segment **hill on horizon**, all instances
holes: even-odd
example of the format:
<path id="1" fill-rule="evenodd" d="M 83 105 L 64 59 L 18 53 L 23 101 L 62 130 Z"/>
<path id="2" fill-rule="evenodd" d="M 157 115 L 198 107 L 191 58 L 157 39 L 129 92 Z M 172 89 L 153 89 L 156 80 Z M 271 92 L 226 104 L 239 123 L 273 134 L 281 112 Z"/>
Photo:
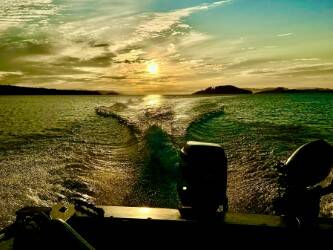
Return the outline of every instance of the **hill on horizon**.
<path id="1" fill-rule="evenodd" d="M 296 89 L 291 89 L 283 87 L 278 87 L 274 88 L 268 88 L 257 92 L 254 94 L 269 94 L 290 93 L 333 93 L 333 89 L 318 88 Z"/>
<path id="2" fill-rule="evenodd" d="M 239 88 L 235 86 L 231 85 L 220 85 L 222 86 L 209 87 L 203 90 L 198 91 L 192 94 L 197 95 L 216 94 L 252 94 L 252 91 L 245 89 Z"/>
<path id="3" fill-rule="evenodd" d="M 0 85 L 0 95 L 118 95 L 120 94 L 114 91 L 100 91 L 80 90 L 69 90 L 57 89 L 39 88 L 25 87 L 10 85 Z"/>

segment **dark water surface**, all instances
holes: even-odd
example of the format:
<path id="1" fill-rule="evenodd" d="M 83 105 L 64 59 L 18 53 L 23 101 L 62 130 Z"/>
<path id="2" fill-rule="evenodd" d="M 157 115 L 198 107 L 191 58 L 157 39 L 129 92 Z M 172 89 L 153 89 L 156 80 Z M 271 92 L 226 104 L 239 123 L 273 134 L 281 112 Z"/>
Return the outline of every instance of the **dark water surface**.
<path id="1" fill-rule="evenodd" d="M 177 174 L 178 150 L 186 140 L 196 140 L 219 143 L 225 148 L 228 158 L 228 190 L 230 210 L 240 212 L 274 214 L 273 201 L 280 195 L 275 171 L 271 167 L 279 161 L 285 161 L 294 150 L 303 144 L 315 139 L 324 139 L 333 144 L 333 94 L 284 94 L 277 95 L 222 96 L 214 97 L 165 97 L 153 95 L 143 97 L 123 96 L 0 96 L 0 228 L 11 222 L 17 209 L 26 205 L 50 205 L 76 196 L 97 204 L 110 205 L 177 207 L 178 201 L 175 187 Z M 329 195 L 323 198 L 321 211 L 324 216 L 333 216 L 333 196 Z"/>

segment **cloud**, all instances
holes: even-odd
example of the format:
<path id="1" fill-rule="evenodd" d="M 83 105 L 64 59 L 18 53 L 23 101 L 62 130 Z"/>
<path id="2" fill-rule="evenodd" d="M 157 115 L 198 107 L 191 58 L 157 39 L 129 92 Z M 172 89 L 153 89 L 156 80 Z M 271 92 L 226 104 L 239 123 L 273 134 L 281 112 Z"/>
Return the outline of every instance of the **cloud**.
<path id="1" fill-rule="evenodd" d="M 14 84 L 18 82 L 23 77 L 23 73 L 18 71 L 19 72 L 12 72 L 0 71 L 0 84 Z"/>
<path id="2" fill-rule="evenodd" d="M 321 59 L 317 58 L 300 58 L 296 59 L 293 60 L 297 61 L 305 62 L 312 61 L 318 61 Z"/>
<path id="3" fill-rule="evenodd" d="M 175 10 L 174 11 L 166 12 L 148 13 L 141 15 L 139 21 L 142 20 L 139 24 L 135 29 L 130 39 L 126 39 L 126 41 L 119 41 L 112 46 L 110 46 L 111 51 L 116 52 L 125 48 L 144 41 L 158 38 L 162 37 L 165 38 L 166 36 L 183 35 L 191 28 L 188 24 L 183 23 L 182 19 L 189 16 L 194 13 L 216 7 L 225 4 L 231 1 L 227 0 L 225 1 L 220 1 L 208 4 L 202 4 L 197 6 Z M 197 33 L 192 33 L 190 36 L 191 39 L 201 39 L 204 35 Z"/>
<path id="4" fill-rule="evenodd" d="M 185 47 L 189 46 L 209 40 L 211 37 L 208 35 L 201 33 L 193 31 L 191 32 L 190 32 L 185 36 L 182 38 L 179 44 L 181 46 Z"/>
<path id="5" fill-rule="evenodd" d="M 280 37 L 284 37 L 293 35 L 293 33 L 282 33 L 284 34 L 279 34 L 276 36 Z"/>
<path id="6" fill-rule="evenodd" d="M 290 61 L 276 61 L 270 65 L 265 65 L 270 67 L 248 69 L 241 71 L 243 76 L 248 75 L 255 75 L 275 77 L 299 77 L 318 76 L 322 77 L 325 75 L 333 75 L 333 63 L 323 63 L 311 64 L 311 61 L 305 61 L 306 65 L 299 62 L 305 62 L 303 61 L 288 60 Z"/>
<path id="7" fill-rule="evenodd" d="M 272 74 L 276 73 L 276 71 L 272 69 L 269 69 L 265 68 L 263 69 L 255 69 L 243 71 L 242 72 L 243 76 L 245 74 L 249 75 L 247 74 L 259 75 L 263 75 Z"/>
<path id="8" fill-rule="evenodd" d="M 120 76 L 114 75 L 108 76 L 104 75 L 99 78 L 102 78 L 117 80 L 123 80 L 128 79 L 128 77 L 124 75 L 118 75 Z"/>
<path id="9" fill-rule="evenodd" d="M 150 19 L 138 26 L 136 30 L 136 34 L 140 35 L 142 37 L 159 36 L 163 32 L 172 28 L 177 28 L 185 29 L 190 27 L 190 26 L 181 22 L 181 18 L 182 19 L 189 16 L 194 13 L 212 8 L 226 3 L 230 1 L 220 1 L 209 4 L 203 4 L 198 6 L 180 9 L 172 11 L 165 13 L 155 13 L 146 16 Z"/>
<path id="10" fill-rule="evenodd" d="M 22 75 L 22 72 L 18 71 L 11 72 L 5 71 L 0 71 L 0 78 L 1 76 L 12 75 Z"/>
<path id="11" fill-rule="evenodd" d="M 119 63 L 123 62 L 127 63 L 138 62 L 140 57 L 146 53 L 141 49 L 133 49 L 126 53 L 119 54 L 115 57 L 113 59 L 114 62 L 118 62 Z"/>
<path id="12" fill-rule="evenodd" d="M 1 3 L 0 8 L 0 32 L 6 31 L 10 28 L 20 25 L 33 22 L 40 24 L 38 25 L 43 25 L 47 24 L 50 17 L 56 15 L 59 11 L 59 7 L 55 4 L 54 4 L 52 0 L 20 0 L 18 1 L 5 1 L 5 3 Z"/>
<path id="13" fill-rule="evenodd" d="M 300 65 L 296 65 L 292 67 L 287 68 L 280 73 L 278 75 L 284 76 L 282 75 L 302 76 L 311 76 L 316 75 L 320 76 L 327 75 L 333 75 L 333 63 L 320 63 L 320 64 Z"/>
<path id="14" fill-rule="evenodd" d="M 278 60 L 278 58 L 276 57 L 260 57 L 256 58 L 243 58 L 237 59 L 236 57 L 235 61 L 227 65 L 227 68 L 230 69 L 238 69 L 247 68 L 264 64 L 266 65 L 268 62 Z"/>
<path id="15" fill-rule="evenodd" d="M 75 72 L 81 67 L 86 72 L 88 66 L 106 67 L 105 72 L 108 70 L 122 70 L 114 73 L 123 73 L 122 69 L 118 67 L 112 67 L 111 63 L 137 63 L 144 62 L 152 57 L 165 57 L 173 54 L 177 54 L 179 46 L 191 46 L 210 38 L 206 35 L 195 31 L 191 31 L 191 27 L 181 20 L 193 13 L 222 5 L 229 1 L 220 1 L 214 3 L 201 5 L 167 12 L 149 13 L 136 13 L 135 9 L 124 10 L 123 4 L 115 5 L 115 9 L 119 8 L 119 13 L 114 14 L 114 12 L 99 16 L 92 16 L 82 20 L 64 21 L 55 26 L 50 27 L 52 33 L 46 32 L 43 40 L 33 37 L 38 35 L 35 28 L 34 32 L 30 32 L 28 28 L 23 28 L 22 31 L 16 39 L 20 39 L 22 43 L 9 44 L 12 47 L 19 46 L 19 52 L 15 56 L 15 67 L 23 67 L 26 73 L 31 74 L 35 71 L 37 66 L 41 66 L 39 62 L 44 62 L 45 72 L 52 65 L 54 74 L 66 67 L 76 67 Z M 166 52 L 163 48 L 165 43 L 168 46 Z M 83 6 L 74 4 L 75 9 Z M 128 74 L 130 74 L 138 71 L 136 69 Z M 58 7 L 53 9 L 61 10 L 62 8 Z M 97 10 L 101 11 L 99 4 Z M 30 44 L 26 42 L 29 38 Z M 110 6 L 109 3 L 104 6 Z M 44 47 L 48 48 L 43 51 Z M 11 68 L 14 68 L 13 63 Z"/>

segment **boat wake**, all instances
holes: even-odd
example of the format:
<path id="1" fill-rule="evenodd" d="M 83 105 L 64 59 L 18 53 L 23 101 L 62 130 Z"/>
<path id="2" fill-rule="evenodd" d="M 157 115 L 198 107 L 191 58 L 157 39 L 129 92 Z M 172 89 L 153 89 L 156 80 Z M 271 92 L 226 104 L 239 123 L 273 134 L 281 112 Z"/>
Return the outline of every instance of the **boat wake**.
<path id="1" fill-rule="evenodd" d="M 130 121 L 124 118 L 120 115 L 115 112 L 112 105 L 111 107 L 100 106 L 95 108 L 96 113 L 101 116 L 108 117 L 115 119 L 120 124 L 125 126 L 130 129 L 129 130 L 135 134 L 139 134 L 141 133 L 140 129 L 137 125 L 137 124 Z M 114 104 L 117 105 L 118 103 Z"/>
<path id="2" fill-rule="evenodd" d="M 203 124 L 211 120 L 224 114 L 223 106 L 217 102 L 204 102 L 198 103 L 189 98 L 179 104 L 176 100 L 153 96 L 153 99 L 145 98 L 127 103 L 121 103 L 117 102 L 108 107 L 102 106 L 95 108 L 96 114 L 116 121 L 121 125 L 127 127 L 138 140 L 138 157 L 136 157 L 135 165 L 140 169 L 137 181 L 132 191 L 124 201 L 124 205 L 134 206 L 177 207 L 178 203 L 178 198 L 176 188 L 178 174 L 177 165 L 179 161 L 179 157 L 178 153 L 180 146 L 185 142 L 187 131 L 197 124 Z"/>
<path id="3" fill-rule="evenodd" d="M 154 126 L 160 127 L 166 133 L 171 137 L 176 138 L 183 138 L 193 126 L 197 124 L 202 124 L 209 121 L 224 114 L 224 108 L 222 104 L 210 100 L 198 102 L 190 98 L 181 102 L 172 99 L 168 99 L 161 96 L 154 96 L 153 101 L 148 98 L 148 96 L 139 101 L 131 101 L 127 103 L 121 103 L 117 102 L 110 106 L 100 106 L 95 108 L 96 114 L 105 117 L 109 117 L 118 121 L 118 123 L 127 127 L 136 135 L 140 137 L 144 135 L 145 131 Z"/>

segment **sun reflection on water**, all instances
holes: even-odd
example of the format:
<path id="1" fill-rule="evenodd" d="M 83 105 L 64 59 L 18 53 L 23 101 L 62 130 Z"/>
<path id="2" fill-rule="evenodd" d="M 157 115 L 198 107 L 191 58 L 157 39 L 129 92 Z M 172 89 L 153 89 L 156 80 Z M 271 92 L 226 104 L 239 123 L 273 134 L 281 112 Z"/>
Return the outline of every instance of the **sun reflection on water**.
<path id="1" fill-rule="evenodd" d="M 145 107 L 150 108 L 156 108 L 161 107 L 163 101 L 163 97 L 160 95 L 148 95 L 143 98 L 144 104 Z"/>

